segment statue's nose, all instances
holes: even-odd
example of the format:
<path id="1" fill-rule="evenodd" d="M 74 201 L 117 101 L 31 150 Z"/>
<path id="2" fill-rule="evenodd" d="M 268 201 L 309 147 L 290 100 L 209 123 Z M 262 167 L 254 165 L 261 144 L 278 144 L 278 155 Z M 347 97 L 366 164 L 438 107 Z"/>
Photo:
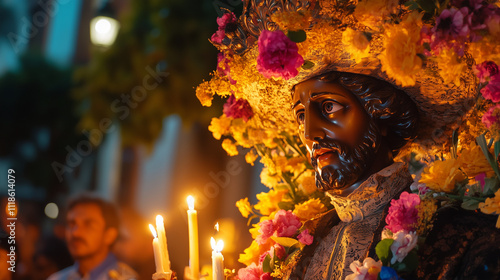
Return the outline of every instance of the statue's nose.
<path id="1" fill-rule="evenodd" d="M 305 114 L 304 127 L 304 138 L 310 141 L 312 141 L 316 142 L 325 138 L 325 132 L 323 126 L 321 125 L 321 121 L 318 117 L 316 112 L 312 110 L 306 110 Z"/>

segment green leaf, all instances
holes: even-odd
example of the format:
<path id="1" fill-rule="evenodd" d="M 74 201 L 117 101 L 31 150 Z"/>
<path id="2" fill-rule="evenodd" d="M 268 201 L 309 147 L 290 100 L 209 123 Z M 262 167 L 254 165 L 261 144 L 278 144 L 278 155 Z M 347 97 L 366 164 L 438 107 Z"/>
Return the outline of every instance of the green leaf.
<path id="1" fill-rule="evenodd" d="M 294 206 L 293 202 L 288 202 L 282 201 L 278 203 L 278 207 L 281 209 L 286 210 L 293 210 Z"/>
<path id="2" fill-rule="evenodd" d="M 483 153 L 487 159 L 489 163 L 495 172 L 498 178 L 500 179 L 500 171 L 497 162 L 496 157 L 489 152 L 487 142 L 486 144 L 486 139 L 484 134 L 480 135 L 476 138 L 477 145 L 478 144 L 479 145 Z"/>
<path id="3" fill-rule="evenodd" d="M 496 141 L 494 144 L 494 153 L 495 153 L 494 155 L 497 160 L 500 153 L 500 141 Z"/>
<path id="4" fill-rule="evenodd" d="M 308 60 L 306 60 L 302 66 L 303 69 L 307 69 L 306 70 L 311 68 L 314 67 L 315 64 L 312 62 Z"/>
<path id="5" fill-rule="evenodd" d="M 287 37 L 292 41 L 296 43 L 299 43 L 305 41 L 307 37 L 305 31 L 303 30 L 299 30 L 297 31 L 288 31 L 287 33 Z"/>
<path id="6" fill-rule="evenodd" d="M 409 272 L 413 271 L 417 268 L 418 264 L 418 257 L 416 249 L 413 249 L 413 250 L 409 252 L 407 256 L 403 259 L 402 265 L 398 271 L 404 271 Z"/>
<path id="7" fill-rule="evenodd" d="M 262 264 L 262 266 L 263 272 L 268 273 L 266 272 L 270 273 L 272 272 L 271 263 L 270 264 L 271 259 L 269 254 L 267 254 Z"/>
<path id="8" fill-rule="evenodd" d="M 298 244 L 300 242 L 297 240 L 292 238 L 286 237 L 279 237 L 271 236 L 271 239 L 278 243 L 279 244 L 285 247 L 291 247 Z"/>
<path id="9" fill-rule="evenodd" d="M 461 205 L 462 208 L 468 210 L 476 210 L 478 207 L 479 201 L 477 200 L 464 198 L 464 200 Z"/>
<path id="10" fill-rule="evenodd" d="M 500 181 L 498 180 L 499 179 L 495 177 L 493 178 L 485 178 L 485 184 L 483 190 L 483 195 L 487 196 L 492 195 L 498 190 L 498 188 Z"/>
<path id="11" fill-rule="evenodd" d="M 384 239 L 379 242 L 376 246 L 375 250 L 377 255 L 382 262 L 383 264 L 387 266 L 389 261 L 392 256 L 392 251 L 391 253 L 390 246 L 393 244 L 394 240 L 392 239 Z"/>

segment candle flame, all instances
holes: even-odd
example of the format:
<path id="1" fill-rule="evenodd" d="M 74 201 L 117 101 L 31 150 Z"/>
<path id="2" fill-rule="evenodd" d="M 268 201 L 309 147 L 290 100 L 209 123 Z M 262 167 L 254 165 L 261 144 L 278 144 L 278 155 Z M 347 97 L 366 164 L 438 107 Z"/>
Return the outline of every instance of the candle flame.
<path id="1" fill-rule="evenodd" d="M 163 217 L 161 215 L 157 215 L 156 218 L 156 223 L 157 227 L 163 226 Z"/>
<path id="2" fill-rule="evenodd" d="M 216 251 L 219 252 L 221 252 L 224 246 L 224 244 L 223 240 L 218 240 L 217 245 Z"/>
<path id="3" fill-rule="evenodd" d="M 187 202 L 189 210 L 194 210 L 194 197 L 190 195 L 187 198 Z"/>
<path id="4" fill-rule="evenodd" d="M 214 228 L 218 233 L 219 231 L 219 223 L 217 222 L 214 227 Z"/>
<path id="5" fill-rule="evenodd" d="M 221 252 L 224 246 L 224 244 L 223 240 L 218 240 L 217 243 L 213 237 L 211 237 L 211 244 L 212 250 L 217 252 Z"/>
<path id="6" fill-rule="evenodd" d="M 212 250 L 215 250 L 216 248 L 216 243 L 214 238 L 212 236 L 211 238 L 211 244 Z"/>
<path id="7" fill-rule="evenodd" d="M 152 233 L 154 238 L 157 238 L 157 234 L 155 229 L 153 225 L 151 224 L 149 224 L 149 227 Z"/>

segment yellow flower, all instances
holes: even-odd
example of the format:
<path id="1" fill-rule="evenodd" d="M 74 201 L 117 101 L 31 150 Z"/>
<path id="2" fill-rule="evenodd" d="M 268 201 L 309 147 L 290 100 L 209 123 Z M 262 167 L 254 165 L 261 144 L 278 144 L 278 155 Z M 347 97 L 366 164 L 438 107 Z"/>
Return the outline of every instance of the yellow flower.
<path id="1" fill-rule="evenodd" d="M 461 74 L 467 67 L 466 62 L 459 60 L 457 55 L 453 49 L 442 49 L 436 59 L 438 66 L 438 71 L 440 75 L 443 79 L 445 83 L 453 82 L 456 86 L 460 86 L 460 80 Z"/>
<path id="2" fill-rule="evenodd" d="M 222 146 L 224 150 L 229 154 L 227 155 L 233 156 L 238 155 L 238 151 L 236 146 L 235 144 L 232 140 L 228 139 L 224 139 L 222 143 Z"/>
<path id="3" fill-rule="evenodd" d="M 261 253 L 262 255 L 261 249 L 258 243 L 254 240 L 249 247 L 244 250 L 244 253 L 239 255 L 239 257 L 238 261 L 241 263 L 245 264 L 247 266 L 254 262 L 258 264 Z"/>
<path id="4" fill-rule="evenodd" d="M 479 208 L 483 213 L 490 214 L 500 214 L 500 189 L 494 194 L 496 195 L 492 198 L 487 198 L 485 202 L 483 203 L 479 203 Z M 500 215 L 499 217 L 496 224 L 496 228 L 500 228 Z"/>
<path id="5" fill-rule="evenodd" d="M 486 158 L 481 149 L 475 142 L 472 142 L 469 147 L 461 151 L 461 153 L 458 158 L 461 169 L 465 172 L 468 177 L 474 177 L 479 174 L 486 173 L 486 177 L 492 177 L 496 174 Z"/>
<path id="6" fill-rule="evenodd" d="M 227 117 L 223 115 L 219 118 L 212 118 L 211 123 L 208 129 L 213 133 L 213 137 L 218 140 L 220 140 L 221 136 L 229 132 L 229 129 L 231 125 L 231 121 L 232 119 Z"/>
<path id="7" fill-rule="evenodd" d="M 425 168 L 420 181 L 421 183 L 425 183 L 429 188 L 436 191 L 451 192 L 455 189 L 455 184 L 460 181 L 465 180 L 466 178 L 462 171 L 459 169 L 459 165 L 456 159 L 453 158 L 442 161 L 437 161 L 433 162 L 431 166 Z"/>
<path id="8" fill-rule="evenodd" d="M 236 207 L 237 207 L 244 218 L 248 218 L 249 215 L 253 212 L 252 209 L 252 208 L 248 200 L 248 198 L 243 198 L 245 199 L 240 199 L 240 200 L 236 202 Z"/>
<path id="9" fill-rule="evenodd" d="M 411 13 L 400 25 L 390 25 L 386 26 L 383 36 L 384 46 L 384 50 L 379 56 L 382 66 L 382 70 L 386 72 L 389 77 L 395 79 L 398 85 L 407 86 L 411 86 L 415 84 L 416 76 L 422 67 L 422 59 L 417 55 L 423 50 L 419 43 L 420 37 L 420 32 L 418 27 L 422 27 L 421 15 L 417 13 Z"/>
<path id="10" fill-rule="evenodd" d="M 355 60 L 359 64 L 363 59 L 369 56 L 370 47 L 369 42 L 367 38 L 362 31 L 356 31 L 348 27 L 342 34 L 342 42 L 345 46 L 346 51 L 350 54 L 351 58 Z"/>
<path id="11" fill-rule="evenodd" d="M 281 178 L 277 173 L 270 173 L 270 169 L 268 168 L 264 168 L 261 173 L 260 175 L 261 183 L 268 187 L 269 188 L 273 188 L 280 183 L 282 179 Z"/>
<path id="12" fill-rule="evenodd" d="M 259 210 L 262 215 L 270 215 L 275 211 L 279 209 L 278 207 L 278 203 L 282 201 L 283 201 L 284 195 L 288 193 L 288 189 L 284 189 L 276 190 L 272 189 L 267 193 L 263 192 L 259 194 L 255 195 L 259 201 L 254 207 L 255 209 Z"/>
<path id="13" fill-rule="evenodd" d="M 381 25 L 386 16 L 393 12 L 398 5 L 398 0 L 365 0 L 359 2 L 355 8 L 354 15 L 359 22 L 371 28 L 375 28 Z"/>
<path id="14" fill-rule="evenodd" d="M 500 65 L 500 45 L 498 37 L 496 39 L 492 36 L 488 36 L 477 42 L 470 42 L 468 51 L 474 59 L 475 59 L 476 63 L 481 63 L 484 61 L 489 61 L 489 60 L 493 61 L 498 65 Z"/>
<path id="15" fill-rule="evenodd" d="M 305 195 L 308 195 L 316 191 L 317 191 L 317 189 L 315 179 L 315 174 L 311 171 L 308 172 L 304 174 L 305 175 L 300 176 L 297 182 L 299 185 L 299 189 L 302 190 Z"/>
<path id="16" fill-rule="evenodd" d="M 196 91 L 196 95 L 199 100 L 203 106 L 209 107 L 213 104 L 212 103 L 214 92 L 210 90 L 210 84 L 207 80 L 197 87 Z"/>
<path id="17" fill-rule="evenodd" d="M 429 231 L 432 227 L 433 226 L 432 221 L 434 214 L 437 210 L 437 207 L 436 200 L 432 199 L 423 199 L 419 205 L 417 206 L 418 212 L 418 220 L 417 235 L 422 235 Z"/>
<path id="18" fill-rule="evenodd" d="M 305 202 L 295 205 L 295 210 L 294 208 L 293 212 L 301 221 L 304 221 L 309 220 L 313 218 L 317 215 L 326 211 L 327 209 L 321 202 L 319 198 L 314 198 L 316 199 L 311 199 Z"/>
<path id="19" fill-rule="evenodd" d="M 285 11 L 276 12 L 271 15 L 271 20 L 280 26 L 281 29 L 286 30 L 290 30 L 294 31 L 301 30 L 305 29 L 309 27 L 313 19 L 311 15 L 311 11 L 307 10 L 301 10 L 299 11 L 289 11 L 285 12 Z"/>
<path id="20" fill-rule="evenodd" d="M 258 157 L 258 156 L 254 149 L 251 149 L 245 156 L 245 158 L 246 162 L 252 165 L 253 166 L 255 161 Z"/>

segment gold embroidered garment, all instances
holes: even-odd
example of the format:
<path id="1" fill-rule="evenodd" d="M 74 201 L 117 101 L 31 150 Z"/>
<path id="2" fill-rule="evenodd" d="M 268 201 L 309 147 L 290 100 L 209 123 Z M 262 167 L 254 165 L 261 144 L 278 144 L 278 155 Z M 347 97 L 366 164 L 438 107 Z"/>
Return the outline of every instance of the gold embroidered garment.
<path id="1" fill-rule="evenodd" d="M 354 191 L 346 197 L 331 196 L 331 202 L 335 208 L 340 219 L 339 223 L 333 227 L 323 239 L 318 242 L 310 263 L 306 270 L 304 279 L 343 279 L 352 272 L 349 267 L 352 262 L 364 258 L 370 245 L 374 240 L 378 241 L 381 237 L 374 234 L 383 218 L 383 210 L 391 200 L 411 184 L 413 180 L 404 163 L 395 163 L 371 176 Z"/>

